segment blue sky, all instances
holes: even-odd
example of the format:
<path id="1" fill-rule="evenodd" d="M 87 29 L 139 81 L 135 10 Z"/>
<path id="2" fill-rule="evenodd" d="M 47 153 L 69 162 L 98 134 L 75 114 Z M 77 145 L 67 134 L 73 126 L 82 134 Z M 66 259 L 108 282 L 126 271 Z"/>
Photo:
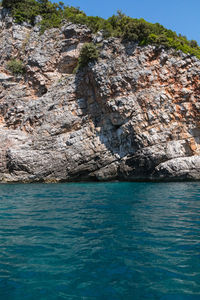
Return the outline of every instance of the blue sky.
<path id="1" fill-rule="evenodd" d="M 87 15 L 99 16 L 107 18 L 113 15 L 118 9 L 130 16 L 136 18 L 143 18 L 147 21 L 155 23 L 158 22 L 166 27 L 184 35 L 186 35 L 188 39 L 196 39 L 200 45 L 200 0 L 97 0 L 61 0 L 67 5 L 79 7 L 87 13 Z M 54 2 L 60 2 L 57 0 Z"/>

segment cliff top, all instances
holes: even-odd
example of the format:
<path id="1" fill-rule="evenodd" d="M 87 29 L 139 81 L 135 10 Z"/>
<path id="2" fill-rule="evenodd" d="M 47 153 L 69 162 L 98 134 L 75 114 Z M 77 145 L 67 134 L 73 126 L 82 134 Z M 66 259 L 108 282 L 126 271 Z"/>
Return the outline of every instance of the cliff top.
<path id="1" fill-rule="evenodd" d="M 66 21 L 78 24 L 87 25 L 93 33 L 100 31 L 102 31 L 105 38 L 111 37 L 118 37 L 124 40 L 137 42 L 140 46 L 149 44 L 158 46 L 162 46 L 166 48 L 173 48 L 200 58 L 200 48 L 195 40 L 188 40 L 185 36 L 177 35 L 174 31 L 167 29 L 158 23 L 153 24 L 148 22 L 143 19 L 135 19 L 127 16 L 118 10 L 118 14 L 106 19 L 98 17 L 88 16 L 78 8 L 66 6 L 60 1 L 59 4 L 53 3 L 47 0 L 3 0 L 2 5 L 5 9 L 9 9 L 16 23 L 21 23 L 26 22 L 32 25 L 39 21 L 41 33 L 47 29 L 52 28 L 60 28 L 64 20 Z"/>

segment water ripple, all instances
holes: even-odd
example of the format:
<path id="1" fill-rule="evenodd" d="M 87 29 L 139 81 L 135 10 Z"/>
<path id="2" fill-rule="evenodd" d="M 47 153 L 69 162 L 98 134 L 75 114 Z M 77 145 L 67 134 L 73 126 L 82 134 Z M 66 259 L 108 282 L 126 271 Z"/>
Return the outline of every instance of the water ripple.
<path id="1" fill-rule="evenodd" d="M 200 183 L 113 183 L 68 184 L 0 185 L 0 300 L 28 300 L 97 299 L 166 300 L 200 300 Z"/>

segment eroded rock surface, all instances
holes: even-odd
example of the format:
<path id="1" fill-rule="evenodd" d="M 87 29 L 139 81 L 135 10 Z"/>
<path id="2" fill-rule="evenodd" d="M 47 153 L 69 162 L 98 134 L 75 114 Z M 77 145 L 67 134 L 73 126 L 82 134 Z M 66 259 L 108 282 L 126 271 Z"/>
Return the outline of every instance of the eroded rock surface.
<path id="1" fill-rule="evenodd" d="M 6 12 L 1 11 L 0 28 L 0 182 L 28 181 L 61 181 L 94 180 L 181 180 L 200 179 L 200 62 L 197 58 L 172 50 L 157 49 L 153 46 L 140 47 L 133 43 L 123 43 L 118 39 L 102 40 L 101 34 L 94 36 L 87 27 L 68 23 L 60 29 L 51 29 L 40 35 L 38 24 L 33 27 L 14 24 Z M 83 43 L 93 41 L 100 47 L 100 57 L 97 63 L 90 63 L 86 69 L 73 75 Z M 14 57 L 21 59 L 26 67 L 26 76 L 16 78 L 9 73 L 6 67 L 9 60 Z"/>

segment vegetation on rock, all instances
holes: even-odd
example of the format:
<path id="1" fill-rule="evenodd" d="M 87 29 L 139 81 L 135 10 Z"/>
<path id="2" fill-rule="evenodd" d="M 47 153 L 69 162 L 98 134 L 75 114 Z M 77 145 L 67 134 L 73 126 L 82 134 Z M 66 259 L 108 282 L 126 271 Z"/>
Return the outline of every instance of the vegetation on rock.
<path id="1" fill-rule="evenodd" d="M 17 23 L 21 23 L 25 21 L 34 24 L 35 17 L 38 15 L 42 15 L 41 28 L 42 32 L 49 28 L 60 27 L 63 20 L 72 21 L 70 22 L 86 25 L 95 33 L 101 30 L 103 31 L 105 37 L 113 36 L 122 38 L 122 39 L 136 42 L 142 45 L 152 44 L 158 46 L 162 46 L 166 48 L 173 48 L 196 56 L 200 59 L 200 48 L 195 40 L 190 41 L 184 36 L 175 34 L 177 33 L 167 29 L 158 23 L 153 24 L 148 22 L 143 19 L 136 19 L 129 17 L 118 11 L 117 15 L 114 15 L 106 20 L 99 17 L 88 16 L 78 8 L 66 6 L 61 2 L 57 3 L 52 3 L 47 0 L 3 0 L 2 3 L 3 7 L 11 9 L 13 17 Z"/>
<path id="2" fill-rule="evenodd" d="M 85 43 L 82 48 L 80 53 L 78 65 L 81 68 L 85 66 L 90 62 L 95 61 L 98 59 L 98 55 L 99 55 L 98 51 L 96 47 L 93 43 Z"/>
<path id="3" fill-rule="evenodd" d="M 7 64 L 7 68 L 14 76 L 15 74 L 15 76 L 24 74 L 25 70 L 24 66 L 22 61 L 18 59 L 12 58 Z"/>

